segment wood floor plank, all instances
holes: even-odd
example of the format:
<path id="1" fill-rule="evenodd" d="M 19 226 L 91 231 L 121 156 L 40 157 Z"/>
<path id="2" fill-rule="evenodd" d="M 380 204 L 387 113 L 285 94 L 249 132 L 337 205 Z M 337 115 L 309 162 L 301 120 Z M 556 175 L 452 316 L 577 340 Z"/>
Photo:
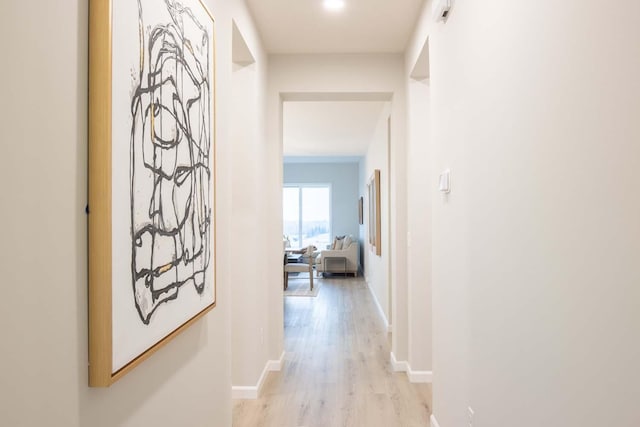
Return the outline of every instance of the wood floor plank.
<path id="1" fill-rule="evenodd" d="M 284 302 L 285 356 L 282 371 L 269 373 L 259 400 L 234 400 L 233 427 L 399 427 L 428 426 L 431 406 L 431 387 L 426 384 L 410 384 L 405 373 L 393 373 L 389 360 L 390 339 L 366 284 L 362 278 L 339 278 L 318 278 L 320 289 L 317 297 L 286 297 Z"/>

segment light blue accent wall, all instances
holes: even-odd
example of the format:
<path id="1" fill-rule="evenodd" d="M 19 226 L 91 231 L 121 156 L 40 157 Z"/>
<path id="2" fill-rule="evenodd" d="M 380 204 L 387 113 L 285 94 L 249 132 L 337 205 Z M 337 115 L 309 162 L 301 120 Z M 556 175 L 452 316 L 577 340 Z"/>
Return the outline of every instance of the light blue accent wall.
<path id="1" fill-rule="evenodd" d="M 359 234 L 358 213 L 359 183 L 359 165 L 357 160 L 346 163 L 342 162 L 300 163 L 289 163 L 285 161 L 283 167 L 283 184 L 331 184 L 332 210 L 332 235 L 352 235 L 354 239 L 358 239 Z"/>

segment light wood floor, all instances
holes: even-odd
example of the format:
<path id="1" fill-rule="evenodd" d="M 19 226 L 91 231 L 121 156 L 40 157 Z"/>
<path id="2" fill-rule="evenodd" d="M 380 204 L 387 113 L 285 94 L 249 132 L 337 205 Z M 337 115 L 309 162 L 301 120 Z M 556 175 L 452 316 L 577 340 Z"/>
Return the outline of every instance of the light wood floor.
<path id="1" fill-rule="evenodd" d="M 431 389 L 429 385 L 409 383 L 406 374 L 392 372 L 390 361 L 390 337 L 385 328 L 365 282 L 360 278 L 347 278 L 318 279 L 321 288 L 317 297 L 286 297 L 284 302 L 285 334 L 285 357 L 282 371 L 269 373 L 259 400 L 234 400 L 233 427 L 399 427 L 428 426 L 431 406 Z"/>

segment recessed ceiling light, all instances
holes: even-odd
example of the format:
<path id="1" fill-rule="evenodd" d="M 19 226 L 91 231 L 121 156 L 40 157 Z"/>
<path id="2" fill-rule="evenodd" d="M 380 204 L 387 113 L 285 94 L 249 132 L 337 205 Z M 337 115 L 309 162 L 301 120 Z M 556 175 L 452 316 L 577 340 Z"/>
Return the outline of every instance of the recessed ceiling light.
<path id="1" fill-rule="evenodd" d="M 345 1 L 343 0 L 324 0 L 323 4 L 326 9 L 328 10 L 335 11 L 342 10 L 345 6 Z"/>

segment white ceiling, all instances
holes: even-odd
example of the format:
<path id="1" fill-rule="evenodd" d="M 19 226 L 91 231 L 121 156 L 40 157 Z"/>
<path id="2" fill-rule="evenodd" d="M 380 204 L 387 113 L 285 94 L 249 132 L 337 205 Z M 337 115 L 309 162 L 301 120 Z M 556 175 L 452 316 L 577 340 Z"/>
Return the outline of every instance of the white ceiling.
<path id="1" fill-rule="evenodd" d="M 301 102 L 284 102 L 283 121 L 283 155 L 288 156 L 364 156 L 386 103 L 381 101 L 322 101 L 316 102 L 305 101 Z"/>
<path id="2" fill-rule="evenodd" d="M 268 53 L 284 54 L 369 53 L 399 53 L 404 51 L 425 0 L 345 0 L 346 4 L 344 10 L 332 12 L 325 10 L 321 0 L 246 0 Z M 385 103 L 381 101 L 326 101 L 285 102 L 283 120 L 283 155 L 288 156 L 364 156 Z"/>
<path id="3" fill-rule="evenodd" d="M 413 30 L 424 0 L 345 0 L 346 4 L 343 10 L 330 12 L 324 9 L 321 0 L 246 0 L 256 23 L 268 53 L 378 53 L 403 52 Z"/>

